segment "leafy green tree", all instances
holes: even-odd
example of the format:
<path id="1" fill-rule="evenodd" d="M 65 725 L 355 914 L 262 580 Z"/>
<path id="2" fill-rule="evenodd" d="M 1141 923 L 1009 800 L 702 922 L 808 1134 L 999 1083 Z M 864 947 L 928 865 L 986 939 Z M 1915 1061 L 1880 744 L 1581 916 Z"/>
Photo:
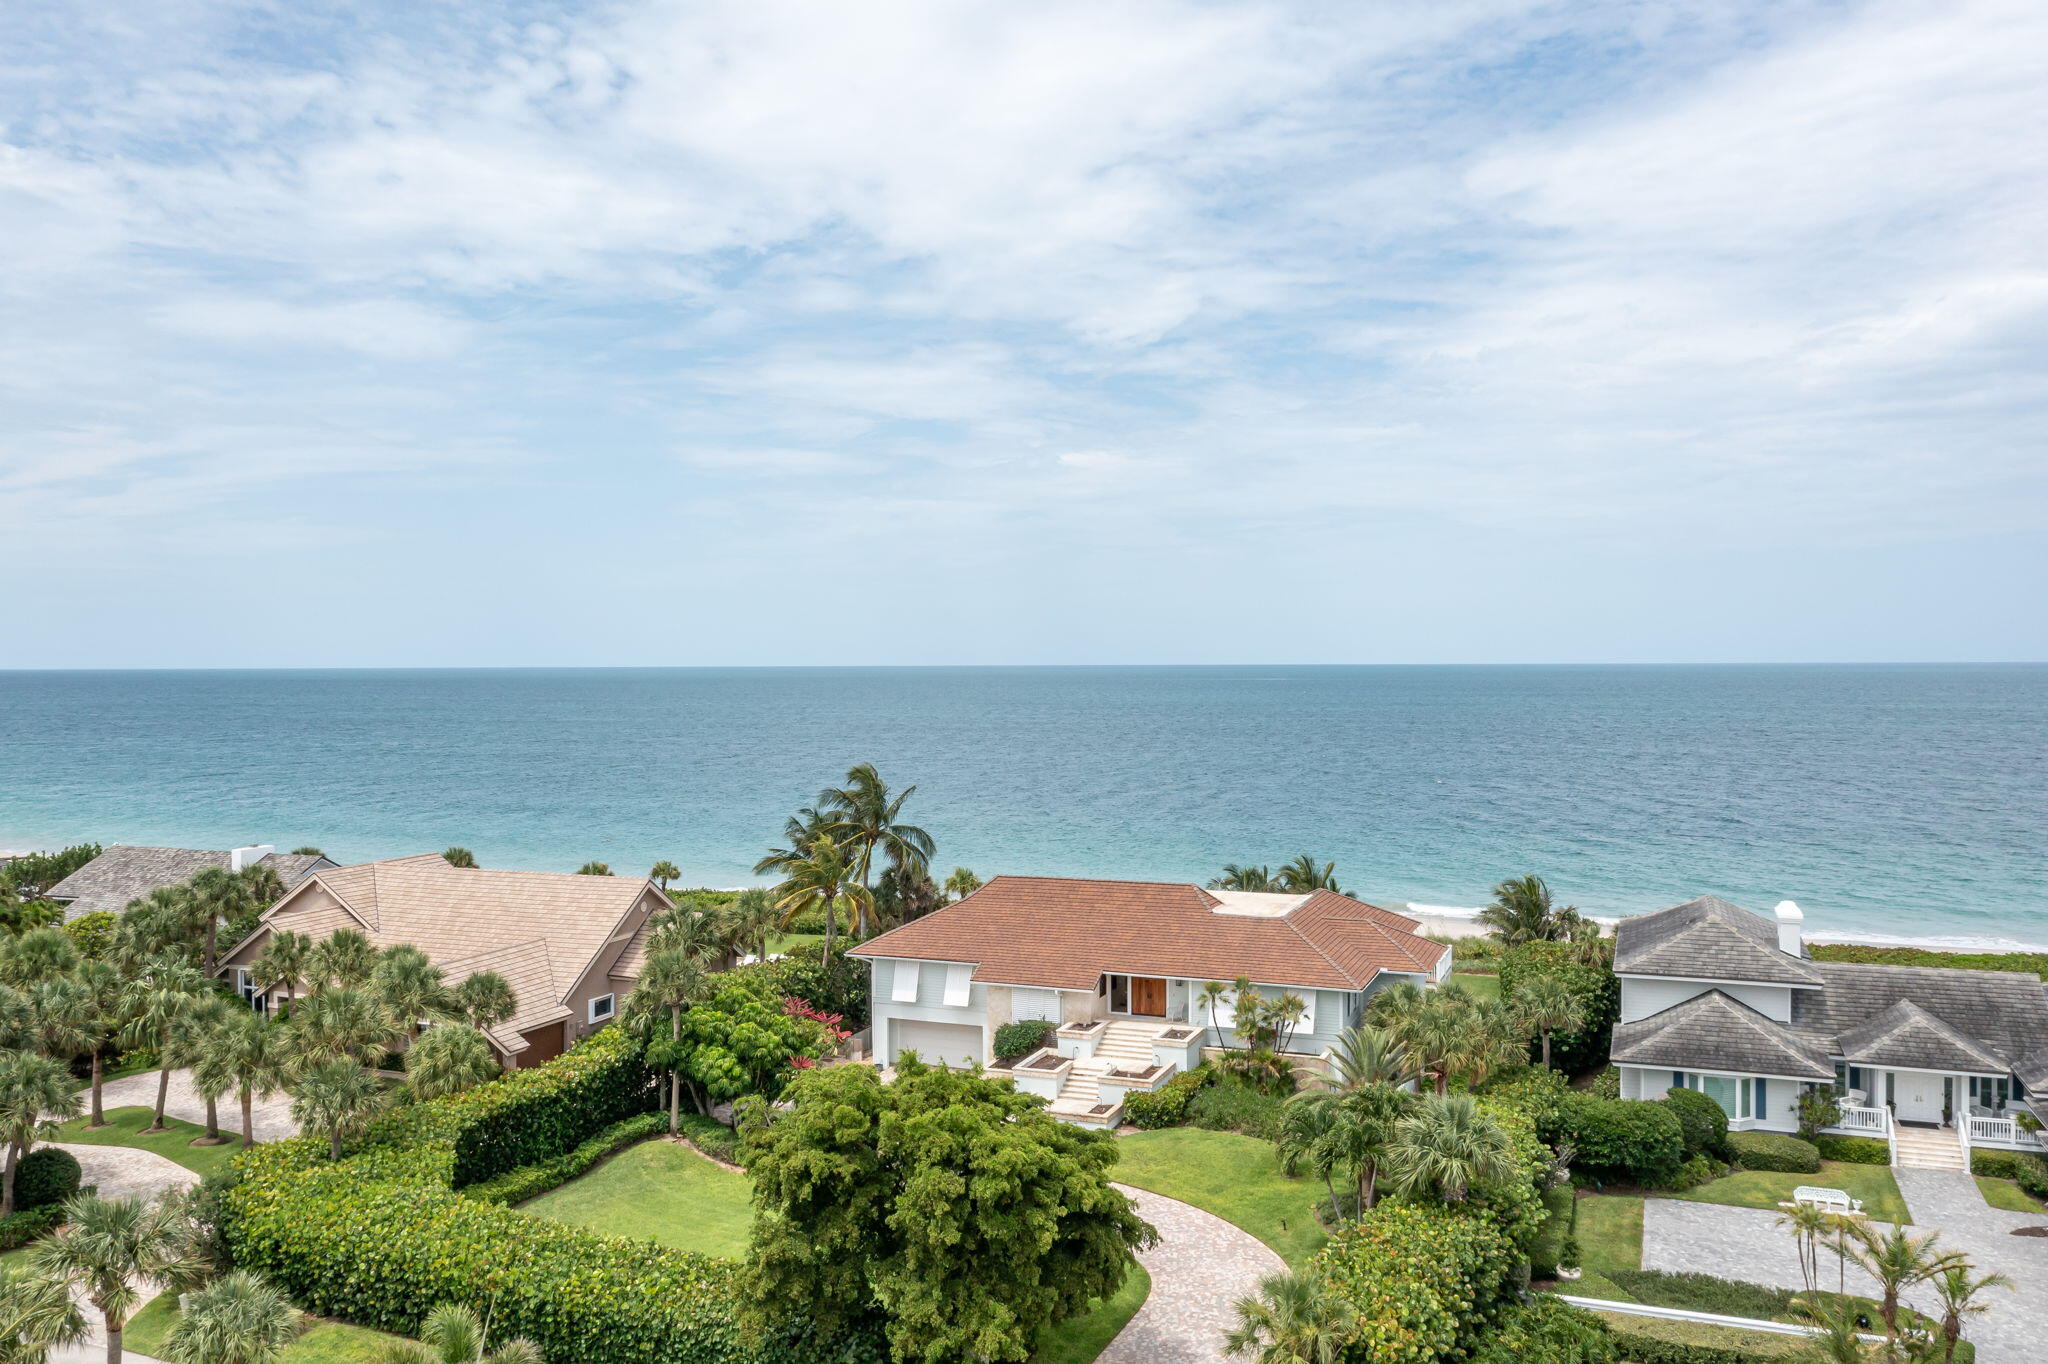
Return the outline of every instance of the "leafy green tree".
<path id="1" fill-rule="evenodd" d="M 1399 1121 L 1386 1161 L 1394 1189 L 1405 1197 L 1432 1196 L 1451 1202 L 1463 1200 L 1476 1185 L 1510 1179 L 1516 1172 L 1512 1140 L 1498 1124 L 1478 1110 L 1477 1102 L 1468 1094 L 1424 1097 L 1413 1113 Z"/>
<path id="2" fill-rule="evenodd" d="M 664 1001 L 675 997 L 666 978 L 670 964 L 664 960 L 662 987 L 648 997 L 648 1009 L 671 1009 L 672 1036 L 664 1037 L 660 1028 L 653 1029 L 647 1047 L 648 1064 L 676 1072 L 702 1113 L 716 1103 L 753 1094 L 774 1101 L 795 1073 L 830 1053 L 837 1042 L 819 1022 L 793 1014 L 755 978 L 716 977 L 712 992 L 691 1007 L 677 1011 Z M 673 982 L 677 991 L 684 987 L 680 973 Z M 644 980 L 635 997 L 648 987 Z"/>
<path id="3" fill-rule="evenodd" d="M 31 1258 L 36 1268 L 77 1288 L 100 1315 L 106 1332 L 106 1364 L 123 1364 L 122 1338 L 126 1324 L 141 1300 L 140 1286 L 153 1278 L 174 1293 L 197 1286 L 209 1269 L 205 1260 L 196 1253 L 191 1225 L 171 1201 L 146 1202 L 138 1198 L 102 1200 L 87 1192 L 70 1198 L 64 1212 L 70 1230 L 37 1243 Z"/>
<path id="4" fill-rule="evenodd" d="M 1321 889 L 1327 889 L 1340 894 L 1346 894 L 1337 881 L 1334 861 L 1318 864 L 1309 854 L 1301 854 L 1282 866 L 1273 878 L 1273 889 L 1290 894 L 1305 894 Z"/>
<path id="5" fill-rule="evenodd" d="M 577 874 L 608 877 L 613 875 L 607 863 L 595 860 L 589 860 L 577 869 Z"/>
<path id="6" fill-rule="evenodd" d="M 62 923 L 62 929 L 71 940 L 83 959 L 97 961 L 110 954 L 119 920 L 118 916 L 107 910 L 94 910 Z"/>
<path id="7" fill-rule="evenodd" d="M 1338 1364 L 1355 1330 L 1355 1312 L 1347 1300 L 1316 1275 L 1288 1272 L 1262 1277 L 1255 1293 L 1240 1298 L 1235 1305 L 1238 1321 L 1224 1337 L 1225 1354 L 1249 1357 L 1257 1364 Z"/>
<path id="8" fill-rule="evenodd" d="M 14 858 L 0 867 L 0 887 L 26 900 L 39 900 L 60 881 L 102 854 L 102 845 L 90 843 L 71 846 L 54 853 L 31 853 Z"/>
<path id="9" fill-rule="evenodd" d="M 971 870 L 965 867 L 955 867 L 945 880 L 943 888 L 947 896 L 953 900 L 963 899 L 977 890 L 984 884 L 983 880 Z"/>
<path id="10" fill-rule="evenodd" d="M 427 1100 L 453 1094 L 494 1078 L 503 1070 L 497 1054 L 483 1033 L 462 1023 L 445 1023 L 429 1028 L 414 1041 L 406 1053 L 406 1083 L 415 1100 Z"/>
<path id="11" fill-rule="evenodd" d="M 383 1107 L 383 1097 L 375 1076 L 369 1069 L 344 1055 L 321 1061 L 304 1071 L 296 1081 L 291 1108 L 292 1119 L 303 1129 L 324 1133 L 330 1143 L 330 1160 L 342 1159 L 344 1139 L 360 1133 Z"/>
<path id="12" fill-rule="evenodd" d="M 341 928 L 314 944 L 307 954 L 306 973 L 316 993 L 329 988 L 358 989 L 368 984 L 375 970 L 380 954 L 368 937 L 358 930 Z"/>
<path id="13" fill-rule="evenodd" d="M 0 1364 L 46 1364 L 51 1348 L 78 1343 L 87 1334 L 87 1323 L 64 1282 L 0 1261 Z"/>
<path id="14" fill-rule="evenodd" d="M 10 939 L 0 940 L 0 982 L 24 989 L 65 975 L 74 970 L 80 959 L 77 947 L 61 928 L 39 926 Z"/>
<path id="15" fill-rule="evenodd" d="M 4 1173 L 0 1173 L 0 1219 L 14 1212 L 14 1189 L 17 1170 L 37 1139 L 50 1135 L 59 1121 L 77 1116 L 82 1107 L 67 1066 L 49 1057 L 29 1052 L 0 1052 L 0 1141 L 5 1143 Z"/>
<path id="16" fill-rule="evenodd" d="M 1559 977 L 1582 1003 L 1582 1020 L 1575 1030 L 1556 1030 L 1551 1041 L 1553 1066 L 1571 1075 L 1601 1069 L 1607 1062 L 1611 1030 L 1619 1018 L 1619 983 L 1604 955 L 1599 960 L 1584 960 L 1568 942 L 1533 941 L 1506 950 L 1500 955 L 1500 1000 L 1512 1011 L 1535 979 L 1544 975 Z M 1536 1053 L 1533 1038 L 1528 1053 Z"/>
<path id="17" fill-rule="evenodd" d="M 393 1341 L 382 1344 L 372 1364 L 543 1364 L 541 1353 L 532 1341 L 518 1336 L 491 1349 L 486 1326 L 467 1308 L 452 1304 L 440 1304 L 428 1312 L 422 1325 L 419 1341 Z"/>
<path id="18" fill-rule="evenodd" d="M 892 866 L 885 868 L 875 880 L 870 929 L 876 931 L 914 921 L 943 907 L 946 901 L 943 893 L 924 868 L 912 865 Z"/>
<path id="19" fill-rule="evenodd" d="M 248 1271 L 236 1271 L 183 1296 L 177 1318 L 166 1337 L 167 1357 L 174 1364 L 269 1364 L 299 1335 L 301 1315 L 282 1292 Z"/>
<path id="20" fill-rule="evenodd" d="M 481 971 L 464 978 L 452 993 L 452 1011 L 470 1026 L 480 1031 L 486 1031 L 510 1020 L 517 1011 L 517 997 L 505 977 L 494 971 Z"/>
<path id="21" fill-rule="evenodd" d="M 155 1048 L 158 1058 L 158 1090 L 150 1132 L 166 1130 L 164 1119 L 170 1072 L 175 1063 L 174 1034 L 209 992 L 208 981 L 194 967 L 174 958 L 162 958 L 149 963 L 132 985 L 124 1010 L 127 1022 L 122 1033 L 128 1047 L 147 1046 Z"/>
<path id="22" fill-rule="evenodd" d="M 283 1090 L 293 1071 L 289 1029 L 251 1010 L 236 1010 L 219 1026 L 205 1036 L 193 1057 L 192 1074 L 195 1087 L 212 1102 L 231 1091 L 238 1097 L 244 1148 L 256 1145 L 253 1121 L 253 1100 L 260 1095 L 265 1097 Z"/>
<path id="23" fill-rule="evenodd" d="M 1040 1327 L 1078 1314 L 1120 1286 L 1136 1250 L 1152 1244 L 1156 1235 L 1109 1182 L 1117 1153 L 1113 1137 L 1064 1124 L 1005 1082 L 923 1065 L 911 1057 L 886 1086 L 872 1068 L 847 1066 L 806 1071 L 789 1090 L 790 1108 L 747 1132 L 744 1151 L 758 1211 L 742 1277 L 756 1326 L 781 1321 L 796 1302 L 825 1333 L 879 1319 L 897 1360 L 1025 1360 Z"/>
<path id="24" fill-rule="evenodd" d="M 1585 1003 L 1560 976 L 1540 975 L 1532 979 L 1517 994 L 1512 1007 L 1524 1027 L 1541 1037 L 1541 1063 L 1546 1070 L 1550 1067 L 1552 1035 L 1558 1031 L 1576 1032 L 1584 1023 Z"/>
<path id="25" fill-rule="evenodd" d="M 87 1035 L 87 1044 L 83 1049 L 90 1058 L 90 1108 L 89 1129 L 106 1126 L 103 1109 L 103 1077 L 105 1057 L 127 1026 L 133 996 L 129 984 L 111 964 L 97 960 L 85 960 L 72 977 L 85 998 L 81 1019 Z"/>
<path id="26" fill-rule="evenodd" d="M 452 867 L 468 869 L 475 869 L 478 865 L 470 849 L 458 846 L 450 846 L 442 855 L 445 861 Z"/>
<path id="27" fill-rule="evenodd" d="M 306 980 L 311 967 L 314 944 L 308 934 L 286 929 L 273 929 L 250 968 L 257 988 L 267 992 L 281 989 L 285 991 L 288 1004 L 296 1002 L 301 983 Z"/>
<path id="28" fill-rule="evenodd" d="M 830 834 L 820 833 L 809 842 L 802 857 L 784 867 L 785 879 L 775 888 L 776 902 L 783 915 L 782 926 L 786 929 L 798 915 L 815 909 L 824 919 L 826 953 L 833 949 L 839 906 L 843 903 L 853 906 L 856 923 L 864 922 L 872 894 L 857 881 L 856 869 L 847 852 Z"/>
<path id="29" fill-rule="evenodd" d="M 649 878 L 655 880 L 662 891 L 666 892 L 670 881 L 679 878 L 682 874 L 680 869 L 674 862 L 664 859 L 654 863 L 648 874 Z"/>
<path id="30" fill-rule="evenodd" d="M 1209 882 L 1209 888 L 1241 892 L 1266 893 L 1276 890 L 1274 877 L 1269 867 L 1233 864 L 1225 864 L 1220 875 Z"/>

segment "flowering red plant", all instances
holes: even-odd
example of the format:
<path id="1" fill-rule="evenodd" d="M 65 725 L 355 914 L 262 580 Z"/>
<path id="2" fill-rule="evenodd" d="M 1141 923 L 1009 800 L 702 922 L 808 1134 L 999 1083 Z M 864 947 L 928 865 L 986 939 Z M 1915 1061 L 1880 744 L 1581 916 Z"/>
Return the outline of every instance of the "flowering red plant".
<path id="1" fill-rule="evenodd" d="M 823 1026 L 834 1042 L 840 1042 L 851 1036 L 851 1032 L 843 1027 L 843 1015 L 826 1013 L 800 998 L 790 996 L 783 999 L 783 1009 L 786 1015 L 816 1022 Z"/>

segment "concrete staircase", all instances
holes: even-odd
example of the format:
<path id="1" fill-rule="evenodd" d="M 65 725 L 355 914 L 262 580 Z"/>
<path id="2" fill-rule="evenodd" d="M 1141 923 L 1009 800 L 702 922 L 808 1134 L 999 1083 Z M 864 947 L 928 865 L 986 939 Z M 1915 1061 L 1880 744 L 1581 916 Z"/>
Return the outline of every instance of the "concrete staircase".
<path id="1" fill-rule="evenodd" d="M 1092 1057 L 1076 1060 L 1052 1105 L 1054 1111 L 1084 1111 L 1099 1102 L 1099 1078 L 1113 1068 L 1142 1069 L 1152 1064 L 1152 1043 L 1159 1030 L 1155 1026 L 1126 1021 L 1110 1021 Z"/>
<path id="2" fill-rule="evenodd" d="M 1969 1168 L 1959 1139 L 1954 1130 L 1919 1128 L 1901 1124 L 1896 1127 L 1897 1164 L 1901 1167 L 1963 1171 Z"/>

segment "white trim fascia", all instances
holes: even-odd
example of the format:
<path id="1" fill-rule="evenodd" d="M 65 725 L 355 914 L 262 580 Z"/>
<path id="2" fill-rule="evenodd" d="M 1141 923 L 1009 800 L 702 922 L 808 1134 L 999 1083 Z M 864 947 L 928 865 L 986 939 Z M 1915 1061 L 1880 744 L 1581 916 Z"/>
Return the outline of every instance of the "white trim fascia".
<path id="1" fill-rule="evenodd" d="M 1737 985 L 1758 988 L 1821 990 L 1828 988 L 1823 984 L 1816 984 L 1729 978 L 1692 977 L 1662 974 L 1615 972 L 1617 980 L 1664 981 L 1674 981 L 1682 983 L 1716 985 Z"/>
<path id="2" fill-rule="evenodd" d="M 1690 1066 L 1680 1066 L 1644 1063 L 1639 1061 L 1615 1061 L 1614 1065 L 1644 1071 L 1668 1073 L 1676 1071 L 1693 1074 L 1708 1075 L 1739 1079 L 1760 1078 L 1782 1080 L 1793 1083 L 1810 1084 L 1832 1084 L 1834 1079 L 1832 1075 L 1826 1080 L 1808 1076 L 1795 1076 L 1772 1072 L 1736 1071 Z"/>

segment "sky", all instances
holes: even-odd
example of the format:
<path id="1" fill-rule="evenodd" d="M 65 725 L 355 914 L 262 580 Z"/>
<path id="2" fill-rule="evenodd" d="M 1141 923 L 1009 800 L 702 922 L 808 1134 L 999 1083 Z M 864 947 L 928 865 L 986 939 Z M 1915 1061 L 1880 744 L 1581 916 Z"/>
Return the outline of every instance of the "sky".
<path id="1" fill-rule="evenodd" d="M 1816 3 L 1805 0 L 1385 0 L 1343 4 L 709 0 L 602 4 L 146 0 L 28 3 L 0 38 L 0 569 L 11 667 L 659 664 L 1988 660 L 2048 657 L 2048 9 L 2036 0 Z"/>

